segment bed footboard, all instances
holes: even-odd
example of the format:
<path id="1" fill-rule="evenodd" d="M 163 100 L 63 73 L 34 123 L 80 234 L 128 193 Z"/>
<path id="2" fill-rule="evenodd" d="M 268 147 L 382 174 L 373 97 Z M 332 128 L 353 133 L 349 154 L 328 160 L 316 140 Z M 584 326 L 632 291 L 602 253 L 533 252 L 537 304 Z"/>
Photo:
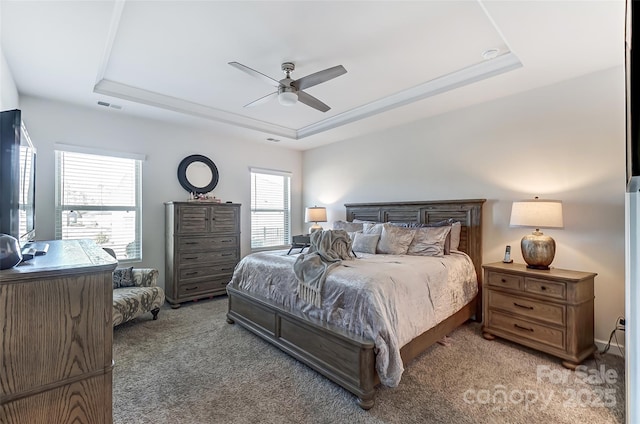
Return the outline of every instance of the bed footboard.
<path id="1" fill-rule="evenodd" d="M 374 342 L 366 339 L 355 337 L 339 329 L 320 322 L 314 322 L 283 309 L 267 300 L 258 298 L 227 286 L 229 308 L 227 316 L 227 322 L 238 324 L 264 339 L 357 396 L 359 406 L 364 409 L 370 409 L 374 404 L 374 388 L 378 381 L 375 366 Z"/>

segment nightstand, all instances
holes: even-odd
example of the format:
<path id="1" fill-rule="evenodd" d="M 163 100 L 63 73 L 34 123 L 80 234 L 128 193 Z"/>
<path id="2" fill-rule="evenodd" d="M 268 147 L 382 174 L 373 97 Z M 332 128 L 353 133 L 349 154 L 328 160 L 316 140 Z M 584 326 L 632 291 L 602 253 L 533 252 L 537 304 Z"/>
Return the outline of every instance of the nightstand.
<path id="1" fill-rule="evenodd" d="M 300 251 L 297 253 L 302 253 L 305 248 L 310 246 L 310 236 L 311 235 L 308 234 L 304 235 L 298 235 L 292 236 L 292 239 L 291 246 L 287 254 L 288 256 L 294 248 L 300 248 Z"/>
<path id="2" fill-rule="evenodd" d="M 565 367 L 573 369 L 597 350 L 594 344 L 594 278 L 598 274 L 560 269 L 541 270 L 529 269 L 523 264 L 498 262 L 483 265 L 484 272 L 483 287 L 483 336 L 490 341 L 497 336 L 561 358 Z"/>

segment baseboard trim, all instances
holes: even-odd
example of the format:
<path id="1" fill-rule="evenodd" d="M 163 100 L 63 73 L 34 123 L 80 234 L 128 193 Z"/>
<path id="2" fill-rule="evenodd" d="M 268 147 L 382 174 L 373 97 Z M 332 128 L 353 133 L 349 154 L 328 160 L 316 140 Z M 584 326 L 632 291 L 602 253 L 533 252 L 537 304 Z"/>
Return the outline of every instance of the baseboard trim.
<path id="1" fill-rule="evenodd" d="M 607 353 L 615 355 L 620 357 L 624 357 L 625 353 L 625 346 L 615 343 L 615 340 L 612 340 L 611 344 Z M 607 341 L 595 340 L 595 343 L 597 347 L 598 354 L 604 350 L 608 343 Z"/>

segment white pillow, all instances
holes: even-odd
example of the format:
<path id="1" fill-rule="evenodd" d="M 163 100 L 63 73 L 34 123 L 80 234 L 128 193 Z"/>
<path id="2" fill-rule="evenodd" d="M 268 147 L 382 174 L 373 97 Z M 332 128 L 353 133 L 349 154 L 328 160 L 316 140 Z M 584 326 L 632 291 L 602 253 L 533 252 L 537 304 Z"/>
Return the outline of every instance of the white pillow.
<path id="1" fill-rule="evenodd" d="M 382 231 L 379 243 L 378 241 L 377 253 L 380 253 L 396 255 L 402 255 L 406 254 L 414 236 L 414 230 L 410 228 L 399 227 L 388 223 L 382 224 Z"/>

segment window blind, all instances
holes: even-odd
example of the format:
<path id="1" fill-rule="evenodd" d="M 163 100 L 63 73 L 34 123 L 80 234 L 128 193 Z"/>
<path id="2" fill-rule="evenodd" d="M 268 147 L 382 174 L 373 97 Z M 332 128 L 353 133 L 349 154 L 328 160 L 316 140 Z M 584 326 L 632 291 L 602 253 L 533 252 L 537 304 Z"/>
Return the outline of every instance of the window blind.
<path id="1" fill-rule="evenodd" d="M 141 161 L 136 159 L 63 151 L 56 151 L 56 239 L 91 239 L 103 247 L 108 247 L 114 250 L 118 260 L 138 261 L 142 259 L 141 245 Z"/>
<path id="2" fill-rule="evenodd" d="M 290 243 L 290 174 L 279 172 L 251 169 L 251 247 L 255 249 L 284 246 Z"/>

